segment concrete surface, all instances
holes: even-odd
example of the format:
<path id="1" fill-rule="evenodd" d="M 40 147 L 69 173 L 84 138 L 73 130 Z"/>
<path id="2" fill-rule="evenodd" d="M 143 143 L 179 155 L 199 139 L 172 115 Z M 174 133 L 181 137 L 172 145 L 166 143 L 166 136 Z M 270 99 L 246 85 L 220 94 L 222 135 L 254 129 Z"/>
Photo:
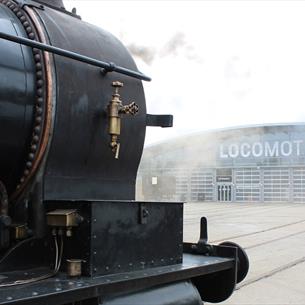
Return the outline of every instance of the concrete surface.
<path id="1" fill-rule="evenodd" d="M 274 203 L 270 204 L 256 203 L 247 204 L 239 203 L 217 203 L 185 203 L 184 241 L 196 242 L 199 237 L 199 225 L 201 216 L 206 216 L 208 220 L 209 242 L 214 244 L 228 240 L 236 242 L 245 248 L 250 260 L 250 270 L 248 275 L 238 288 L 230 299 L 222 303 L 230 305 L 252 305 L 282 304 L 305 305 L 305 204 L 292 204 Z"/>

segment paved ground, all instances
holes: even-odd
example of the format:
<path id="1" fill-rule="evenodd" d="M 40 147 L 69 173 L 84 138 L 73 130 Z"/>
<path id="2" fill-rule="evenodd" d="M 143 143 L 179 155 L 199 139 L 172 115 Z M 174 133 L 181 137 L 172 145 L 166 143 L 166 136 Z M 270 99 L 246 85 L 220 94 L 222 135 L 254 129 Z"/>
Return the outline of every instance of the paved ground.
<path id="1" fill-rule="evenodd" d="M 209 242 L 217 244 L 222 241 L 230 240 L 242 245 L 248 253 L 250 261 L 250 270 L 246 279 L 242 282 L 233 296 L 222 304 L 239 305 L 249 304 L 266 305 L 282 305 L 286 304 L 305 305 L 305 204 L 284 204 L 280 203 L 274 204 L 198 203 L 194 204 L 187 203 L 185 207 L 184 241 L 197 241 L 199 236 L 199 221 L 201 216 L 206 216 L 208 220 Z"/>

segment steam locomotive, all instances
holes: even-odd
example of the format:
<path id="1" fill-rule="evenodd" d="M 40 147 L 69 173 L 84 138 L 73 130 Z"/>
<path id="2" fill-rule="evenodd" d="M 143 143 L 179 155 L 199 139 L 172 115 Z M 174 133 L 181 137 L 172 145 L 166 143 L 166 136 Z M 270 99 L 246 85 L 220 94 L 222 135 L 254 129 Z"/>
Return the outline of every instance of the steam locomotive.
<path id="1" fill-rule="evenodd" d="M 75 11 L 67 12 L 61 0 L 0 0 L 0 304 L 89 305 L 105 304 L 109 305 L 130 304 L 196 305 L 203 301 L 220 302 L 228 298 L 234 290 L 236 284 L 245 278 L 249 265 L 246 253 L 237 245 L 229 242 L 218 245 L 209 245 L 207 238 L 207 220 L 202 217 L 199 243 L 183 243 L 183 202 L 135 202 L 135 182 L 147 126 L 171 127 L 173 118 L 169 115 L 147 115 L 142 81 L 151 80 L 139 71 L 126 48 L 108 32 L 82 21 Z"/>

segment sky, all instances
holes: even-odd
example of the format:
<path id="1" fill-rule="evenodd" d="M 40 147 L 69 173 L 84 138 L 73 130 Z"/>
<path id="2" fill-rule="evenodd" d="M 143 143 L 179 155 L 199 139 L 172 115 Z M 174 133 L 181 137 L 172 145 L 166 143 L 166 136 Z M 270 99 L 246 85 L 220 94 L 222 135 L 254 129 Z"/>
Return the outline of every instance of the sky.
<path id="1" fill-rule="evenodd" d="M 211 1 L 139 0 L 135 1 L 101 0 L 90 1 L 86 0 L 80 1 L 69 0 L 64 2 L 68 11 L 75 7 L 84 20 L 97 25 L 117 36 L 132 53 L 140 71 L 152 77 L 152 82 L 144 83 L 148 113 L 155 114 L 174 114 L 174 127 L 166 129 L 154 128 L 147 128 L 146 145 L 197 131 L 254 124 L 305 122 L 305 41 L 304 37 L 305 27 L 305 1 Z"/>

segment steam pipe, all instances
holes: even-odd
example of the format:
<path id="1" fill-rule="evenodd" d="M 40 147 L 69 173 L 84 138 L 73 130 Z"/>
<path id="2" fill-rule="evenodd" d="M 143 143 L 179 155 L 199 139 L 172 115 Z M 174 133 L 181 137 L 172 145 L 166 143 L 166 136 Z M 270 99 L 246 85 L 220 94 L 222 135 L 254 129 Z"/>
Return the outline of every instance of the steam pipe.
<path id="1" fill-rule="evenodd" d="M 73 52 L 42 43 L 29 39 L 8 34 L 0 32 L 0 38 L 6 40 L 17 43 L 27 46 L 45 51 L 78 61 L 102 68 L 106 72 L 115 72 L 129 76 L 138 79 L 146 81 L 151 81 L 151 78 L 147 76 L 140 72 L 135 71 L 122 67 L 118 66 L 114 63 L 110 62 L 105 62 L 101 61 Z"/>

